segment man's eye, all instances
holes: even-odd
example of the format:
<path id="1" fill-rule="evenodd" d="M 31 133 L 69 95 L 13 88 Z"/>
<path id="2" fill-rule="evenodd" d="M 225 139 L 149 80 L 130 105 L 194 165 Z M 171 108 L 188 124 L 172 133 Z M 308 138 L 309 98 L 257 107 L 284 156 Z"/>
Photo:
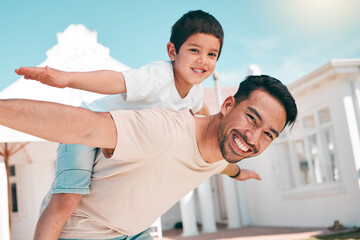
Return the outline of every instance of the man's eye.
<path id="1" fill-rule="evenodd" d="M 272 140 L 273 140 L 273 138 L 272 134 L 268 133 L 270 132 L 265 132 L 265 133 L 267 136 L 268 137 Z"/>
<path id="2" fill-rule="evenodd" d="M 251 121 L 255 124 L 256 124 L 256 119 L 252 116 L 248 114 L 247 115 Z"/>

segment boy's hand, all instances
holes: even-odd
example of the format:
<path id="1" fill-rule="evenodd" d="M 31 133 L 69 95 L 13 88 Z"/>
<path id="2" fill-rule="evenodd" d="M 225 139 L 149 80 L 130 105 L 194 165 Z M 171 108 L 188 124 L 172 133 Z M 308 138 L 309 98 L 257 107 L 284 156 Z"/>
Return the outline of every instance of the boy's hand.
<path id="1" fill-rule="evenodd" d="M 252 170 L 246 169 L 241 169 L 240 175 L 237 177 L 233 179 L 235 179 L 239 181 L 244 181 L 250 179 L 262 180 L 260 176 L 259 177 L 258 173 Z"/>
<path id="2" fill-rule="evenodd" d="M 64 76 L 64 72 L 56 69 L 51 68 L 47 66 L 45 68 L 41 67 L 22 67 L 14 71 L 19 75 L 23 75 L 24 79 L 28 79 L 35 80 L 47 85 L 54 87 L 60 88 L 64 88 L 68 86 L 68 82 Z"/>

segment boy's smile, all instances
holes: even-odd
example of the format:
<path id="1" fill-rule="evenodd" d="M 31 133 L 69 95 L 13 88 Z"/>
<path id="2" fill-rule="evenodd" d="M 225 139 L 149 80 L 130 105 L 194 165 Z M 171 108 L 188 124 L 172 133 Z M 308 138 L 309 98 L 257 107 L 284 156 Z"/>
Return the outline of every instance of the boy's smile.
<path id="1" fill-rule="evenodd" d="M 204 80 L 212 74 L 215 68 L 220 48 L 220 40 L 213 35 L 201 33 L 195 33 L 188 38 L 181 46 L 178 53 L 176 53 L 174 48 L 172 52 L 168 45 L 168 50 L 170 59 L 173 63 L 175 84 L 181 97 L 185 97 L 193 85 L 202 83 Z"/>

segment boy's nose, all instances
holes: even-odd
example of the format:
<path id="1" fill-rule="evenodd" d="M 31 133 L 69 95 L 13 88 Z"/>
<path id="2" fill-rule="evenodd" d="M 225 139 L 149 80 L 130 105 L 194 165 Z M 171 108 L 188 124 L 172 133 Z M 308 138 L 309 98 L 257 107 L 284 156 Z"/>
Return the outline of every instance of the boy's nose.
<path id="1" fill-rule="evenodd" d="M 206 56 L 201 54 L 200 56 L 199 54 L 198 62 L 204 64 L 205 64 L 207 60 L 205 59 L 207 59 Z"/>

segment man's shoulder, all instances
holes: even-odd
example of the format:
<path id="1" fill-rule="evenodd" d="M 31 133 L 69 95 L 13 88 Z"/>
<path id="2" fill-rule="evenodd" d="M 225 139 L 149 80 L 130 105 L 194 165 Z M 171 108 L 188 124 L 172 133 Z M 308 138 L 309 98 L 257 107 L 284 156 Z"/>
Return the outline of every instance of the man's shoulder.
<path id="1" fill-rule="evenodd" d="M 184 121 L 189 121 L 193 120 L 193 116 L 191 115 L 190 111 L 186 109 L 177 111 L 175 110 L 171 110 L 160 107 L 152 107 L 154 108 L 149 108 L 137 110 L 122 110 L 112 111 L 111 114 L 115 121 L 121 121 L 121 118 L 132 118 L 137 121 L 148 122 L 151 124 L 158 125 L 165 122 L 172 122 L 176 123 L 180 122 L 185 123 Z"/>
<path id="2" fill-rule="evenodd" d="M 152 107 L 154 108 L 150 108 L 137 110 L 136 111 L 138 114 L 147 115 L 153 116 L 155 118 L 163 118 L 167 119 L 171 121 L 175 120 L 179 118 L 187 118 L 191 119 L 192 117 L 190 110 L 186 109 L 180 110 L 174 110 L 168 109 L 161 107 Z"/>

